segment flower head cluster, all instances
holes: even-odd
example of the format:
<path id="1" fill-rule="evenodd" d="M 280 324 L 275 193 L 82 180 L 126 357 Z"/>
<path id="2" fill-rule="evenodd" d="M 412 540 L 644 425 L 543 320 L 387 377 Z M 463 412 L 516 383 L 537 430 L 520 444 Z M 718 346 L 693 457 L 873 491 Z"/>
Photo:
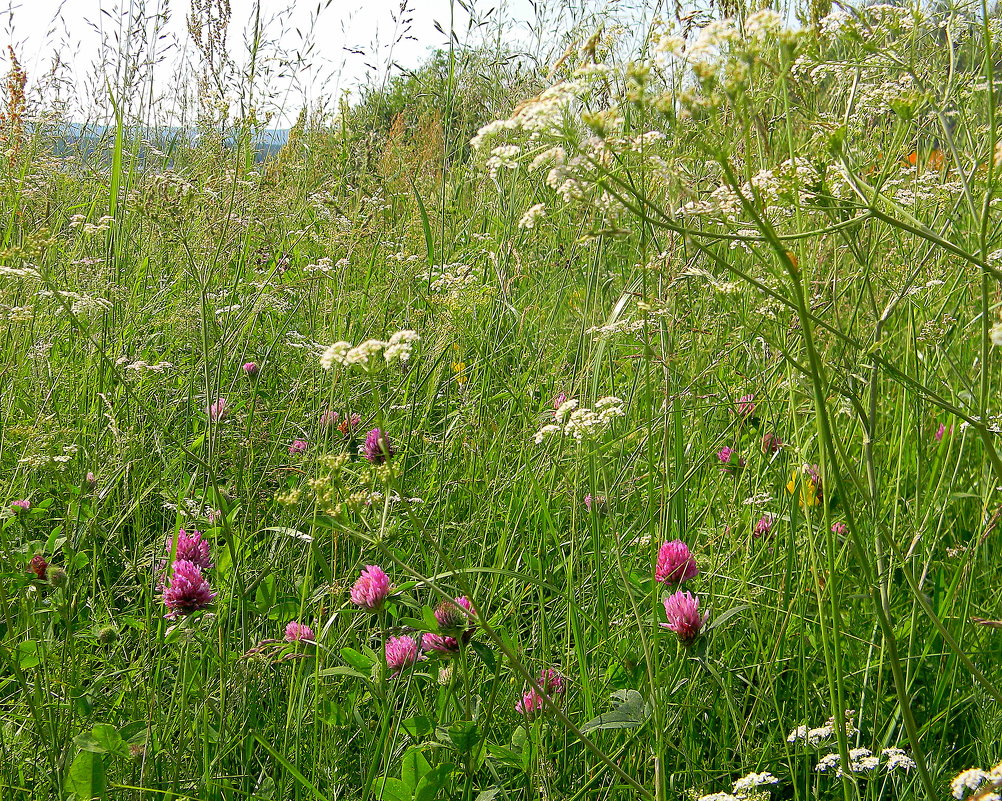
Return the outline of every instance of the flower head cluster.
<path id="1" fill-rule="evenodd" d="M 414 330 L 402 330 L 393 334 L 388 341 L 373 339 L 366 340 L 355 346 L 346 341 L 338 341 L 327 348 L 322 355 L 320 361 L 321 367 L 326 370 L 332 369 L 335 364 L 346 366 L 357 366 L 366 371 L 372 369 L 374 361 L 381 353 L 386 364 L 391 364 L 396 361 L 407 362 L 413 353 L 413 345 L 420 340 L 420 336 Z"/>
<path id="2" fill-rule="evenodd" d="M 209 405 L 206 410 L 208 417 L 211 422 L 218 422 L 224 419 L 228 410 L 228 401 L 224 398 L 217 398 L 214 402 Z"/>
<path id="3" fill-rule="evenodd" d="M 351 602 L 357 606 L 370 611 L 378 611 L 382 609 L 391 591 L 389 577 L 382 568 L 376 565 L 368 565 L 363 570 L 350 591 Z"/>
<path id="4" fill-rule="evenodd" d="M 566 680 L 559 672 L 551 667 L 542 671 L 537 680 L 541 693 L 532 686 L 526 691 L 515 707 L 516 712 L 529 720 L 533 720 L 539 717 L 546 709 L 544 695 L 555 703 L 566 693 Z"/>
<path id="5" fill-rule="evenodd" d="M 625 415 L 624 403 L 619 397 L 608 396 L 598 399 L 593 409 L 580 407 L 577 399 L 564 400 L 554 412 L 554 423 L 542 427 L 534 437 L 534 442 L 539 445 L 550 436 L 560 433 L 580 441 L 608 429 L 614 419 Z"/>
<path id="6" fill-rule="evenodd" d="M 389 638 L 386 642 L 385 649 L 385 655 L 387 667 L 391 672 L 392 677 L 398 675 L 401 671 L 414 665 L 425 658 L 422 654 L 415 637 L 403 635 Z"/>
<path id="7" fill-rule="evenodd" d="M 166 546 L 169 554 L 173 547 L 174 559 L 191 562 L 203 570 L 207 570 L 213 567 L 210 552 L 210 543 L 204 539 L 202 533 L 196 530 L 189 532 L 180 528 L 176 538 L 169 538 Z"/>
<path id="8" fill-rule="evenodd" d="M 284 637 L 286 642 L 293 643 L 303 641 L 315 641 L 316 637 L 314 632 L 311 627 L 296 621 L 291 621 L 285 626 Z"/>
<path id="9" fill-rule="evenodd" d="M 698 801 L 759 801 L 768 797 L 767 788 L 779 783 L 779 779 L 769 772 L 751 773 L 734 781 L 732 792 L 719 792 L 699 797 Z"/>
<path id="10" fill-rule="evenodd" d="M 681 644 L 687 647 L 693 644 L 699 636 L 708 617 L 707 613 L 699 614 L 699 598 L 686 591 L 678 591 L 663 601 L 667 622 L 659 625 L 664 628 L 671 630 L 677 635 Z"/>
<path id="11" fill-rule="evenodd" d="M 388 436 L 379 428 L 375 428 L 368 432 L 363 449 L 363 455 L 369 461 L 375 464 L 383 464 L 396 453 Z"/>
<path id="12" fill-rule="evenodd" d="M 739 418 L 746 419 L 750 419 L 754 414 L 756 409 L 755 394 L 749 394 L 741 397 L 736 403 L 734 409 Z"/>
<path id="13" fill-rule="evenodd" d="M 978 799 L 978 801 L 997 801 L 1000 793 L 993 792 L 1002 788 L 1002 762 L 987 772 L 979 768 L 970 768 L 957 775 L 951 783 L 951 791 L 954 798 L 960 801 L 967 795 L 967 791 L 972 791 L 967 799 Z"/>
<path id="14" fill-rule="evenodd" d="M 166 617 L 171 619 L 205 609 L 210 605 L 217 595 L 211 588 L 200 567 L 193 562 L 179 559 L 173 563 L 169 582 L 163 592 L 163 601 L 168 611 Z"/>
<path id="15" fill-rule="evenodd" d="M 726 445 L 716 454 L 722 471 L 731 475 L 736 475 L 746 465 L 745 461 L 736 450 Z"/>
<path id="16" fill-rule="evenodd" d="M 833 716 L 821 727 L 811 728 L 805 724 L 791 731 L 787 738 L 787 742 L 792 743 L 803 741 L 812 746 L 816 746 L 832 739 L 835 735 L 837 726 Z M 845 717 L 844 730 L 847 738 L 856 734 L 858 730 L 855 724 L 856 710 L 845 710 Z"/>
<path id="17" fill-rule="evenodd" d="M 465 596 L 443 602 L 436 607 L 434 615 L 441 633 L 427 632 L 422 637 L 422 646 L 425 651 L 434 651 L 446 654 L 456 653 L 471 639 L 476 630 L 475 611 L 470 601 Z"/>
<path id="18" fill-rule="evenodd" d="M 656 581 L 671 586 L 678 586 L 700 574 L 696 561 L 689 548 L 683 541 L 677 539 L 665 543 L 660 547 L 657 557 L 655 576 Z"/>
<path id="19" fill-rule="evenodd" d="M 868 749 L 863 747 L 849 750 L 849 767 L 847 771 L 842 767 L 840 755 L 836 753 L 831 753 L 822 757 L 815 766 L 815 771 L 823 773 L 834 771 L 835 775 L 841 777 L 847 772 L 851 773 L 860 774 L 870 773 L 880 768 L 882 757 L 885 771 L 902 770 L 906 772 L 915 767 L 915 763 L 901 748 L 885 748 L 877 756 Z"/>
<path id="20" fill-rule="evenodd" d="M 775 517 L 770 514 L 765 514 L 757 521 L 753 529 L 753 536 L 756 538 L 767 536 L 771 533 L 773 525 L 775 521 Z"/>
<path id="21" fill-rule="evenodd" d="M 288 453 L 291 455 L 299 455 L 305 453 L 308 448 L 308 443 L 304 440 L 296 439 L 288 446 Z"/>

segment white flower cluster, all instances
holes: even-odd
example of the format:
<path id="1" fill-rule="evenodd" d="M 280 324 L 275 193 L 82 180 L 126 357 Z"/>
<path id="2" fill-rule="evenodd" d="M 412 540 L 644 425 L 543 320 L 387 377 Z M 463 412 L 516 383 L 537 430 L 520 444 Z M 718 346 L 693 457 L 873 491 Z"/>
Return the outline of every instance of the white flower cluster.
<path id="1" fill-rule="evenodd" d="M 70 227 L 82 229 L 85 234 L 94 234 L 109 230 L 111 226 L 115 221 L 114 217 L 108 216 L 103 216 L 95 223 L 87 223 L 85 215 L 77 214 L 70 217 Z"/>
<path id="2" fill-rule="evenodd" d="M 23 458 L 19 459 L 19 463 L 34 468 L 40 468 L 50 466 L 54 466 L 61 470 L 64 469 L 65 465 L 72 460 L 79 449 L 75 444 L 63 446 L 60 453 L 55 454 L 44 452 L 31 453 Z"/>
<path id="3" fill-rule="evenodd" d="M 964 771 L 957 775 L 951 783 L 951 791 L 954 798 L 960 801 L 967 795 L 967 790 L 971 791 L 970 799 L 976 798 L 980 801 L 999 801 L 1001 794 L 994 791 L 1002 788 L 1002 761 L 989 771 L 985 771 L 980 768 L 972 768 Z"/>
<path id="4" fill-rule="evenodd" d="M 787 742 L 794 743 L 805 739 L 809 745 L 816 746 L 831 739 L 835 734 L 835 724 L 834 717 L 828 720 L 824 726 L 814 728 L 810 728 L 806 725 L 799 726 L 788 735 Z M 856 734 L 858 730 L 855 725 L 855 710 L 845 710 L 845 734 L 847 738 Z"/>
<path id="5" fill-rule="evenodd" d="M 769 793 L 764 788 L 779 784 L 779 779 L 769 772 L 756 773 L 752 772 L 735 781 L 733 785 L 733 792 L 718 792 L 702 796 L 697 801 L 758 801 L 767 797 Z"/>
<path id="6" fill-rule="evenodd" d="M 448 293 L 462 290 L 475 285 L 480 282 L 472 266 L 455 262 L 454 264 L 437 265 L 433 266 L 426 271 L 418 275 L 417 279 L 428 284 L 429 289 L 433 292 Z"/>
<path id="7" fill-rule="evenodd" d="M 877 770 L 880 766 L 882 757 L 884 761 L 884 767 L 886 771 L 902 770 L 906 772 L 916 767 L 915 763 L 901 748 L 884 748 L 879 755 L 874 755 L 868 748 L 856 748 L 849 751 L 849 773 L 870 773 Z M 815 771 L 824 773 L 834 770 L 836 776 L 841 777 L 845 772 L 840 764 L 841 760 L 839 753 L 830 753 L 821 758 L 815 767 Z"/>
<path id="8" fill-rule="evenodd" d="M 396 361 L 406 362 L 412 357 L 413 345 L 421 339 L 414 330 L 402 330 L 393 334 L 388 341 L 373 339 L 366 340 L 355 346 L 346 341 L 335 342 L 325 350 L 320 359 L 321 368 L 329 371 L 336 364 L 347 366 L 357 366 L 367 371 L 373 366 L 372 361 L 382 353 L 385 363 L 390 364 Z"/>
<path id="9" fill-rule="evenodd" d="M 597 400 L 593 409 L 581 407 L 576 399 L 567 400 L 558 407 L 554 413 L 554 423 L 543 426 L 534 436 L 534 442 L 538 445 L 552 435 L 561 434 L 579 441 L 608 429 L 613 419 L 624 416 L 625 412 L 624 402 L 619 397 L 607 396 Z"/>
<path id="10" fill-rule="evenodd" d="M 546 212 L 546 207 L 544 203 L 540 203 L 532 206 L 522 216 L 518 224 L 518 228 L 523 229 L 530 230 L 535 227 L 537 220 L 545 216 Z"/>
<path id="11" fill-rule="evenodd" d="M 818 181 L 820 177 L 816 169 L 805 158 L 787 159 L 774 169 L 763 169 L 741 185 L 738 191 L 726 184 L 722 184 L 713 190 L 705 200 L 689 202 L 678 209 L 676 213 L 682 216 L 719 215 L 732 221 L 742 217 L 742 195 L 748 203 L 754 203 L 767 209 L 776 205 L 784 195 L 796 195 L 801 203 L 814 196 L 806 189 Z"/>
<path id="12" fill-rule="evenodd" d="M 28 267 L 18 268 L 0 265 L 0 277 L 27 278 L 36 279 L 40 279 L 40 275 L 36 269 Z"/>
<path id="13" fill-rule="evenodd" d="M 73 315 L 78 315 L 96 314 L 113 309 L 113 303 L 107 299 L 70 291 L 59 290 L 55 291 L 43 290 L 37 293 L 39 297 L 59 297 L 70 302 L 70 310 Z"/>
<path id="14" fill-rule="evenodd" d="M 319 273 L 324 274 L 330 274 L 336 269 L 342 269 L 347 268 L 350 264 L 349 259 L 343 258 L 334 263 L 330 257 L 322 257 L 315 263 L 307 264 L 303 269 L 304 273 L 311 274 Z"/>
<path id="15" fill-rule="evenodd" d="M 136 373 L 144 373 L 148 372 L 159 373 L 163 373 L 175 366 L 168 362 L 160 362 L 151 364 L 141 360 L 132 361 L 127 357 L 123 356 L 116 360 L 115 364 L 124 370 Z"/>

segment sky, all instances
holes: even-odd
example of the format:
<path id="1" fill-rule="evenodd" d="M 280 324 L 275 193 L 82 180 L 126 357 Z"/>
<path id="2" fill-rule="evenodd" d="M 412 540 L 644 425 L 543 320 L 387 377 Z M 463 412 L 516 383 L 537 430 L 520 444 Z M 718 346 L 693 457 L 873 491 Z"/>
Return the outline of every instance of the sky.
<path id="1" fill-rule="evenodd" d="M 248 46 L 259 8 L 267 42 L 264 79 L 272 96 L 270 107 L 285 109 L 275 115 L 269 127 L 288 127 L 300 107 L 334 97 L 367 81 L 380 82 L 394 64 L 413 69 L 435 48 L 449 46 L 450 0 L 402 0 L 412 6 L 401 10 L 401 0 L 229 0 L 232 13 L 226 48 L 235 63 L 246 67 Z M 192 3 L 219 3 L 223 0 L 0 0 L 0 70 L 7 71 L 6 44 L 13 46 L 37 97 L 58 98 L 74 119 L 94 113 L 87 109 L 107 93 L 109 69 L 96 69 L 95 64 L 116 62 L 123 40 L 148 67 L 154 93 L 168 101 L 179 85 L 194 84 L 185 77 L 185 61 L 190 67 L 195 53 L 186 23 Z M 452 27 L 457 43 L 475 43 L 496 27 L 492 20 L 502 19 L 511 36 L 527 30 L 535 17 L 532 0 L 475 0 L 472 18 L 457 1 L 452 7 Z M 110 73 L 123 75 L 120 58 Z M 491 9 L 503 1 L 507 7 Z"/>

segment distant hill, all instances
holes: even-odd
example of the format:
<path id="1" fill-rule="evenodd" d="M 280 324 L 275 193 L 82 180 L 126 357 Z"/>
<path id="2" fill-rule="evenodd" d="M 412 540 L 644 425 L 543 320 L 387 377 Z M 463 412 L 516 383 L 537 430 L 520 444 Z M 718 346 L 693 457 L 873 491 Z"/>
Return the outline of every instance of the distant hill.
<path id="1" fill-rule="evenodd" d="M 43 138 L 50 139 L 56 152 L 63 154 L 73 152 L 90 155 L 109 149 L 114 138 L 115 130 L 112 126 L 105 125 L 74 123 L 61 123 L 43 126 L 39 132 Z M 198 139 L 198 132 L 192 129 L 172 126 L 130 128 L 129 139 L 141 139 L 145 146 L 167 151 L 181 140 L 186 147 L 195 144 Z M 257 161 L 263 161 L 275 155 L 288 142 L 290 129 L 274 129 L 262 131 L 255 135 L 253 142 Z"/>

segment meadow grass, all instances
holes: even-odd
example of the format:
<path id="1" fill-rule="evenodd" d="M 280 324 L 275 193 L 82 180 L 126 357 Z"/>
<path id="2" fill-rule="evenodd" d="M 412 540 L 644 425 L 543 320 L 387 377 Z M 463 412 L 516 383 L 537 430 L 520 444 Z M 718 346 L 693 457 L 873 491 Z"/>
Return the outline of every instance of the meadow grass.
<path id="1" fill-rule="evenodd" d="M 206 111 L 199 141 L 144 142 L 121 116 L 98 152 L 54 154 L 46 126 L 31 120 L 12 71 L 2 125 L 0 459 L 3 468 L 0 781 L 3 798 L 254 799 L 730 799 L 997 798 L 1002 720 L 998 408 L 999 250 L 995 105 L 999 20 L 985 10 L 876 8 L 828 14 L 815 8 L 792 30 L 776 15 L 738 11 L 734 26 L 704 17 L 664 22 L 642 37 L 590 30 L 541 72 L 481 53 L 452 52 L 333 116 L 304 113 L 277 157 L 255 161 L 252 117 L 227 126 Z M 371 564 L 386 572 L 389 589 L 359 576 Z M 431 635 L 453 642 L 413 660 Z M 467 597 L 472 618 L 448 604 Z"/>

